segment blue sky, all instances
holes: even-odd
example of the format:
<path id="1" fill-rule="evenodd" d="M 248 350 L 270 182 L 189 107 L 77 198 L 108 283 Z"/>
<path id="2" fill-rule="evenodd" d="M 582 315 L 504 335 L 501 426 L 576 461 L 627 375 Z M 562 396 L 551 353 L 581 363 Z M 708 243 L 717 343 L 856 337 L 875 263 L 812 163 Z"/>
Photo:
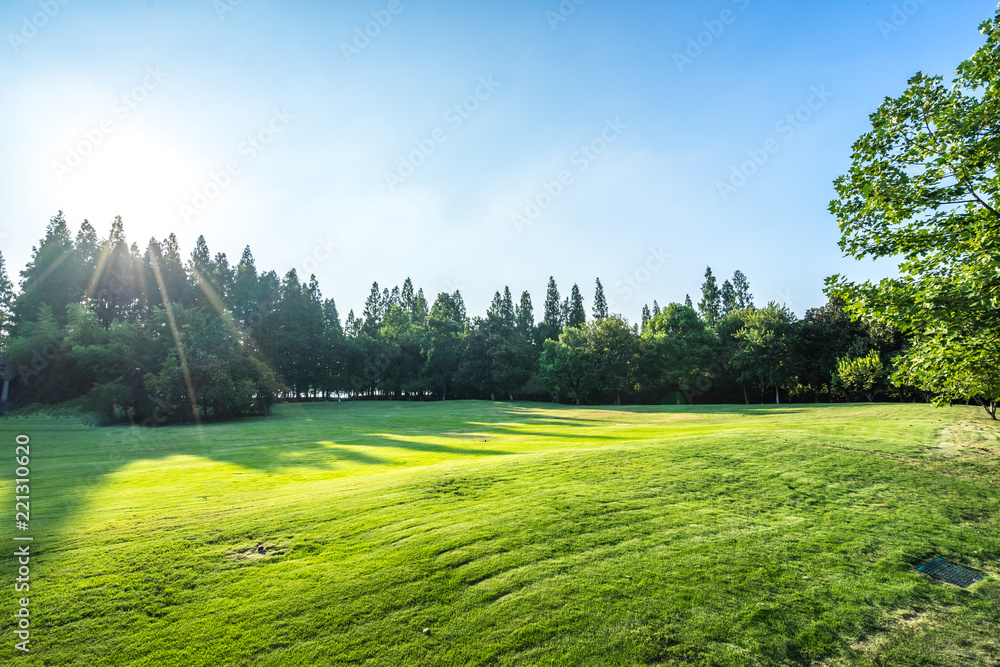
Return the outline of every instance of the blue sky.
<path id="1" fill-rule="evenodd" d="M 0 126 L 0 244 L 12 277 L 22 268 L 51 215 L 62 209 L 74 228 L 86 217 L 105 235 L 115 215 L 122 215 L 129 239 L 140 243 L 175 231 L 187 255 L 199 233 L 234 262 L 249 243 L 260 268 L 316 274 L 325 296 L 334 296 L 342 313 L 359 311 L 373 279 L 388 287 L 410 276 L 429 296 L 460 288 L 472 313 L 483 313 L 495 289 L 530 290 L 539 317 L 547 280 L 553 274 L 563 294 L 577 281 L 590 308 L 594 278 L 599 276 L 615 309 L 634 321 L 645 303 L 696 299 L 706 264 L 723 278 L 740 268 L 749 278 L 757 302 L 784 301 L 798 314 L 823 303 L 822 279 L 838 271 L 860 279 L 892 273 L 892 263 L 858 263 L 841 258 L 836 223 L 827 211 L 833 179 L 849 167 L 850 147 L 883 97 L 899 94 L 915 71 L 948 75 L 983 42 L 977 26 L 997 10 L 994 0 L 928 0 L 813 3 L 755 0 L 692 2 L 523 1 L 484 3 L 382 0 L 342 3 L 247 0 L 5 0 L 0 7 L 0 105 L 5 121 Z"/>

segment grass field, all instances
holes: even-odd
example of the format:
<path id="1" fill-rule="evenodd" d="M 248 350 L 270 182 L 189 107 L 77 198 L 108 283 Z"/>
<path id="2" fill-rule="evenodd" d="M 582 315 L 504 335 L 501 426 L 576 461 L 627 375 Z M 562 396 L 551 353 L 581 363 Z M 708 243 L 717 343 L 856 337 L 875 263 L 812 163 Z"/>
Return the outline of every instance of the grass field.
<path id="1" fill-rule="evenodd" d="M 575 408 L 536 404 L 451 402 L 283 405 L 269 418 L 222 424 L 154 429 L 85 427 L 66 418 L 1 419 L 3 516 L 1 663 L 13 665 L 284 666 L 335 665 L 1000 665 L 1000 573 L 998 431 L 980 410 L 909 405 Z M 31 437 L 31 654 L 13 649 L 14 576 L 14 435 Z M 990 575 L 967 590 L 929 581 L 914 568 L 937 555 Z"/>

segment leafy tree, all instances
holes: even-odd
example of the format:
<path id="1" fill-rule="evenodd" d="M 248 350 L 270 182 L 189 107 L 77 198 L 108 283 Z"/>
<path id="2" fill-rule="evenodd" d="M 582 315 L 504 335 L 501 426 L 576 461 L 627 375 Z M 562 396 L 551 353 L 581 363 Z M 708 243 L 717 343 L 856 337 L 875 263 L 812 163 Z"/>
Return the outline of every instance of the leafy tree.
<path id="1" fill-rule="evenodd" d="M 609 315 L 608 317 L 585 324 L 593 364 L 594 382 L 598 391 L 614 395 L 616 404 L 621 405 L 621 393 L 635 385 L 636 362 L 639 350 L 638 337 L 635 332 L 624 319 L 617 315 Z"/>
<path id="2" fill-rule="evenodd" d="M 744 342 L 739 333 L 746 327 L 748 317 L 751 311 L 747 309 L 736 309 L 722 316 L 716 323 L 714 329 L 717 337 L 719 370 L 718 382 L 722 384 L 731 382 L 741 391 L 745 404 L 749 404 L 749 397 L 747 391 L 748 384 L 755 381 L 753 375 L 740 365 L 746 360 L 740 355 Z"/>
<path id="3" fill-rule="evenodd" d="M 657 392 L 660 399 L 667 388 L 685 388 L 701 385 L 703 379 L 710 377 L 711 367 L 715 361 L 716 337 L 694 310 L 688 307 L 675 303 L 669 305 L 651 320 L 641 339 L 641 372 L 643 384 Z"/>
<path id="4" fill-rule="evenodd" d="M 721 294 L 715 278 L 710 267 L 707 267 L 705 275 L 705 280 L 702 286 L 702 298 L 698 306 L 698 310 L 701 315 L 710 326 L 715 324 L 721 314 Z"/>
<path id="5" fill-rule="evenodd" d="M 836 381 L 850 393 L 863 393 L 871 403 L 877 389 L 889 373 L 875 350 L 870 350 L 868 354 L 860 357 L 842 357 L 837 361 Z"/>
<path id="6" fill-rule="evenodd" d="M 740 380 L 754 384 L 759 387 L 774 387 L 776 403 L 780 403 L 779 387 L 787 384 L 794 375 L 793 359 L 791 355 L 795 317 L 787 308 L 771 302 L 765 308 L 745 311 L 743 328 L 738 332 L 737 336 L 741 343 L 735 357 L 735 364 L 738 370 Z"/>
<path id="7" fill-rule="evenodd" d="M 1000 216 L 998 200 L 1000 155 L 1000 9 L 993 19 L 980 25 L 987 42 L 958 67 L 951 86 L 939 76 L 914 74 L 902 96 L 886 99 L 871 116 L 871 129 L 854 143 L 851 170 L 834 182 L 838 198 L 829 204 L 841 227 L 840 248 L 850 257 L 900 257 L 899 277 L 857 285 L 835 275 L 827 281 L 830 293 L 846 298 L 852 314 L 896 325 L 913 339 L 893 378 L 897 383 L 910 382 L 937 394 L 940 401 L 976 397 L 995 420 L 995 405 L 1000 396 L 995 378 L 1000 358 Z"/>
<path id="8" fill-rule="evenodd" d="M 539 364 L 540 377 L 545 384 L 557 392 L 569 392 L 578 406 L 585 393 L 587 383 L 593 372 L 593 362 L 590 357 L 588 336 L 584 329 L 569 327 L 561 334 L 558 341 L 546 340 Z"/>
<path id="9" fill-rule="evenodd" d="M 604 290 L 599 277 L 595 281 L 595 294 L 593 310 L 594 319 L 599 320 L 609 317 L 608 304 L 604 294 Z"/>

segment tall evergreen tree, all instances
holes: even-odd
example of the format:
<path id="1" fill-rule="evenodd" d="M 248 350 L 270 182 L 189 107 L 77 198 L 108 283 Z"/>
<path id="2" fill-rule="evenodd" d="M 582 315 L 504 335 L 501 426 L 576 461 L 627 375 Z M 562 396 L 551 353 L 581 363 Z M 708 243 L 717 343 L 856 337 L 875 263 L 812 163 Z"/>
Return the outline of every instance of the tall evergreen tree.
<path id="1" fill-rule="evenodd" d="M 554 277 L 550 277 L 548 283 L 543 310 L 543 318 L 539 328 L 540 340 L 557 340 L 562 329 L 561 316 L 561 301 L 559 292 Z"/>
<path id="2" fill-rule="evenodd" d="M 456 289 L 452 296 L 461 321 L 467 324 L 468 316 L 464 300 L 458 289 Z"/>
<path id="3" fill-rule="evenodd" d="M 380 328 L 383 315 L 382 299 L 378 284 L 376 280 L 372 285 L 369 295 L 365 303 L 363 314 L 363 328 L 370 336 Z"/>
<path id="4" fill-rule="evenodd" d="M 661 310 L 660 306 L 658 304 L 657 300 L 653 300 L 653 307 L 651 313 L 652 317 L 656 317 L 660 314 Z"/>
<path id="5" fill-rule="evenodd" d="M 519 303 L 516 307 L 515 312 L 516 328 L 521 334 L 532 338 L 535 324 L 534 319 L 532 302 L 529 292 L 523 290 Z"/>
<path id="6" fill-rule="evenodd" d="M 502 301 L 502 317 L 504 324 L 508 327 L 512 328 L 516 325 L 515 310 L 511 292 L 508 286 L 505 286 Z"/>
<path id="7" fill-rule="evenodd" d="M 652 317 L 648 304 L 644 304 L 643 307 L 642 312 L 641 331 L 644 332 L 646 331 L 648 324 Z"/>
<path id="8" fill-rule="evenodd" d="M 571 291 L 570 304 L 570 308 L 568 317 L 567 326 L 572 327 L 578 327 L 584 323 L 586 319 L 585 309 L 583 299 L 578 285 L 574 283 Z"/>
<path id="9" fill-rule="evenodd" d="M 411 317 L 413 324 L 419 327 L 424 326 L 429 315 L 428 303 L 421 287 L 413 299 L 413 304 L 411 310 Z M 405 288 L 404 295 L 405 297 Z"/>
<path id="10" fill-rule="evenodd" d="M 702 298 L 698 305 L 699 312 L 704 320 L 711 326 L 718 320 L 721 314 L 721 294 L 715 278 L 710 267 L 707 267 L 705 275 L 705 280 L 702 286 Z"/>
<path id="11" fill-rule="evenodd" d="M 729 280 L 725 280 L 722 286 L 720 294 L 721 306 L 721 315 L 727 314 L 737 308 L 737 303 L 736 294 L 733 285 Z"/>
<path id="12" fill-rule="evenodd" d="M 352 309 L 351 308 L 345 321 L 345 335 L 352 338 L 356 338 L 360 334 L 363 323 L 361 320 L 356 318 Z"/>
<path id="13" fill-rule="evenodd" d="M 693 309 L 694 307 L 691 298 L 689 294 L 686 294 L 685 297 L 684 304 L 685 306 Z"/>
<path id="14" fill-rule="evenodd" d="M 78 255 L 72 241 L 63 213 L 59 211 L 48 223 L 45 234 L 38 246 L 33 247 L 31 259 L 21 273 L 20 291 L 13 305 L 15 332 L 25 323 L 37 319 L 43 306 L 48 306 L 56 326 L 65 324 L 68 320 L 67 305 L 75 303 L 80 303 L 85 295 L 87 276 L 83 274 Z"/>
<path id="15" fill-rule="evenodd" d="M 13 302 L 14 296 L 13 285 L 8 276 L 2 251 L 0 251 L 0 354 L 1 356 L 6 348 L 6 344 L 12 332 Z"/>
<path id="16" fill-rule="evenodd" d="M 423 373 L 430 381 L 436 390 L 439 386 L 441 400 L 447 400 L 448 390 L 453 384 L 456 372 L 461 359 L 462 339 L 465 329 L 465 318 L 464 307 L 460 305 L 453 295 L 442 292 L 437 297 L 428 317 L 426 349 L 426 360 Z"/>
<path id="17" fill-rule="evenodd" d="M 753 297 L 750 291 L 750 285 L 745 275 L 740 270 L 736 270 L 733 275 L 732 284 L 734 292 L 734 308 L 741 309 L 754 308 Z"/>
<path id="18" fill-rule="evenodd" d="M 569 324 L 571 311 L 571 306 L 570 297 L 566 296 L 563 300 L 560 306 L 560 324 L 562 328 L 566 328 Z"/>
<path id="19" fill-rule="evenodd" d="M 608 307 L 604 292 L 603 287 L 599 278 L 595 279 L 595 295 L 593 311 L 594 318 L 599 321 L 608 317 L 609 316 Z"/>
<path id="20" fill-rule="evenodd" d="M 415 303 L 416 297 L 414 293 L 414 288 L 411 280 L 408 276 L 404 282 L 403 286 L 400 293 L 400 304 L 404 311 L 412 315 Z"/>

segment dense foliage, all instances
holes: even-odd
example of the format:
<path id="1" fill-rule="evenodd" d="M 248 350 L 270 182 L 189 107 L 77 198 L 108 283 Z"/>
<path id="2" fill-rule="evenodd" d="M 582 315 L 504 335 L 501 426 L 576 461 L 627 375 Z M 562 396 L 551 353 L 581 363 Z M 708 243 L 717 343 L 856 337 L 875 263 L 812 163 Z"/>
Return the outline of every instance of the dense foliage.
<path id="1" fill-rule="evenodd" d="M 838 301 L 808 312 L 802 321 L 775 303 L 755 309 L 746 277 L 739 271 L 719 289 L 709 268 L 699 310 L 676 303 L 644 309 L 642 324 L 633 325 L 609 309 L 598 279 L 590 317 L 577 284 L 564 299 L 550 278 L 539 323 L 527 291 L 516 300 L 508 288 L 498 291 L 484 316 L 469 316 L 460 292 L 438 294 L 431 303 L 408 279 L 393 289 L 373 284 L 360 317 L 352 309 L 342 323 L 334 299 L 322 297 L 316 278 L 258 270 L 248 246 L 234 267 L 223 253 L 212 255 L 203 236 L 185 262 L 174 237 L 150 241 L 143 250 L 127 242 L 122 221 L 116 218 L 105 240 L 85 220 L 74 237 L 61 213 L 52 218 L 15 290 L 0 264 L 0 342 L 19 374 L 10 392 L 13 406 L 60 406 L 97 414 L 101 420 L 157 423 L 266 414 L 275 400 L 349 398 L 443 400 L 451 398 L 531 399 L 600 403 L 661 403 L 888 398 L 906 397 L 890 387 L 882 373 L 874 384 L 836 377 L 841 359 L 875 354 L 884 368 L 891 367 L 905 340 L 892 330 L 850 321 Z"/>
<path id="2" fill-rule="evenodd" d="M 872 128 L 854 144 L 850 172 L 835 181 L 838 198 L 829 206 L 840 222 L 842 250 L 851 257 L 900 257 L 900 277 L 855 285 L 836 275 L 829 280 L 831 293 L 846 299 L 853 314 L 896 326 L 911 338 L 911 346 L 895 368 L 895 381 L 912 383 L 934 393 L 940 401 L 977 399 L 995 420 L 1000 393 L 1000 205 L 1000 173 L 1000 9 L 994 19 L 980 26 L 987 41 L 971 58 L 960 64 L 950 87 L 939 77 L 916 73 L 901 96 L 886 99 L 871 117 Z"/>

